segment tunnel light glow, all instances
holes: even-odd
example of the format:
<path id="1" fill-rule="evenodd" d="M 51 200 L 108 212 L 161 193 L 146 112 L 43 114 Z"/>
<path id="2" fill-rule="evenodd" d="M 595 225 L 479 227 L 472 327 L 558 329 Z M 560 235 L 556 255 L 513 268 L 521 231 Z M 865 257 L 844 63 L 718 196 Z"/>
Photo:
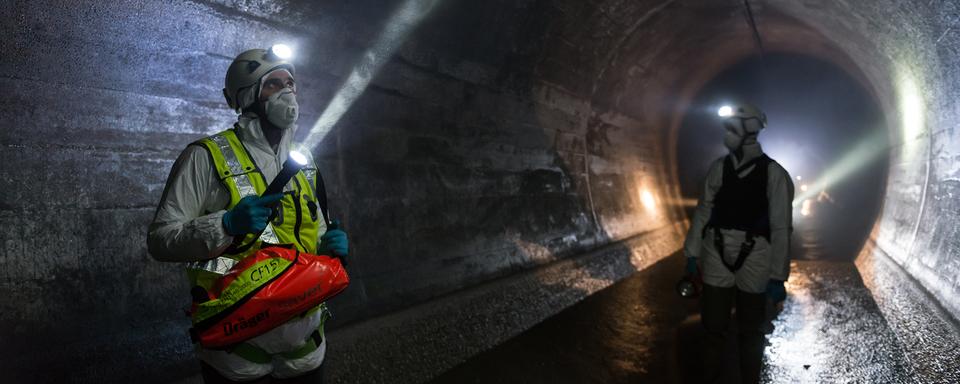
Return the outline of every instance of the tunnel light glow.
<path id="1" fill-rule="evenodd" d="M 322 113 L 309 132 L 304 142 L 305 148 L 312 148 L 319 144 L 348 110 L 354 102 L 365 90 L 378 71 L 389 59 L 400 46 L 407 36 L 435 6 L 440 0 L 407 0 L 400 6 L 388 20 L 382 32 L 374 42 L 373 46 L 365 52 Z"/>
<path id="2" fill-rule="evenodd" d="M 721 117 L 728 117 L 733 116 L 733 108 L 730 106 L 722 106 L 718 111 L 718 115 Z"/>
<path id="3" fill-rule="evenodd" d="M 307 164 L 308 160 L 307 159 L 301 152 L 297 151 L 290 151 L 289 154 L 289 158 L 291 159 L 302 166 Z"/>
<path id="4" fill-rule="evenodd" d="M 796 175 L 796 180 L 798 181 L 802 181 L 802 177 L 798 175 L 797 177 Z"/>
<path id="5" fill-rule="evenodd" d="M 800 214 L 805 217 L 810 215 L 811 213 L 811 209 L 812 201 L 808 199 L 804 199 L 802 203 Z"/>
<path id="6" fill-rule="evenodd" d="M 802 192 L 807 192 L 808 190 L 808 185 L 806 184 L 802 184 L 800 188 Z"/>
<path id="7" fill-rule="evenodd" d="M 670 200 L 668 203 L 672 205 L 685 208 L 690 208 L 698 206 L 698 200 L 695 198 L 683 198 L 681 199 Z"/>
<path id="8" fill-rule="evenodd" d="M 899 83 L 900 98 L 902 119 L 902 129 L 904 142 L 908 145 L 924 133 L 924 101 L 915 80 L 909 76 L 904 76 Z"/>
<path id="9" fill-rule="evenodd" d="M 835 201 L 829 193 L 825 190 L 819 193 L 816 200 L 819 203 L 826 201 L 827 201 L 831 203 L 835 203 Z"/>
<path id="10" fill-rule="evenodd" d="M 641 203 L 647 211 L 652 211 L 656 209 L 656 203 L 655 199 L 653 195 L 649 190 L 643 189 L 640 194 Z"/>
<path id="11" fill-rule="evenodd" d="M 270 52 L 277 57 L 284 60 L 288 59 L 292 57 L 292 49 L 288 46 L 284 44 L 275 44 L 270 48 Z"/>

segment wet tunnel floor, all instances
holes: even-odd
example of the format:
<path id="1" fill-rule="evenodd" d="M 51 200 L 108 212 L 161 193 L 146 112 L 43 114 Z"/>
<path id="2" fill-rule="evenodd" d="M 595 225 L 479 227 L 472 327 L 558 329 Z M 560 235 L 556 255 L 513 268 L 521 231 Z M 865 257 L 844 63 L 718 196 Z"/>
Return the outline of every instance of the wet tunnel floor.
<path id="1" fill-rule="evenodd" d="M 599 292 L 496 347 L 472 358 L 435 379 L 433 383 L 699 383 L 700 366 L 699 341 L 704 333 L 700 324 L 697 301 L 679 298 L 672 289 L 683 268 L 683 255 L 675 254 Z M 767 337 L 764 361 L 763 381 L 797 383 L 854 382 L 887 383 L 912 382 L 903 350 L 862 281 L 854 263 L 831 261 L 795 261 L 788 287 L 789 297 L 773 323 L 773 330 Z"/>

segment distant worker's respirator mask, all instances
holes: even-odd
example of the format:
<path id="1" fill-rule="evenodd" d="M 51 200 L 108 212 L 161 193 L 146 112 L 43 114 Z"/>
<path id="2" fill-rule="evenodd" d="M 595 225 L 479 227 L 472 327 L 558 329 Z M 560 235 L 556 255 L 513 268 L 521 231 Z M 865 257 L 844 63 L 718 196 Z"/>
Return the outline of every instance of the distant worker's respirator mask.
<path id="1" fill-rule="evenodd" d="M 718 114 L 723 120 L 723 125 L 726 130 L 724 137 L 724 145 L 731 151 L 736 151 L 749 142 L 754 141 L 761 130 L 767 126 L 767 116 L 758 108 L 749 104 L 742 104 L 735 106 L 724 106 L 719 109 Z"/>

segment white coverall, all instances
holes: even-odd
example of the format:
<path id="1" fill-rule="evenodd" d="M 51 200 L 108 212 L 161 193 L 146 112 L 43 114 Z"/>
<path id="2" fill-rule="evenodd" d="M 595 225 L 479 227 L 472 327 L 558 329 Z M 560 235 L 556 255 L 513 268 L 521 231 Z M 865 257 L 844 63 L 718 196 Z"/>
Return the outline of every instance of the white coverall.
<path id="1" fill-rule="evenodd" d="M 230 194 L 215 174 L 215 168 L 206 149 L 192 145 L 184 150 L 174 164 L 153 221 L 149 227 L 148 240 L 149 253 L 157 260 L 187 262 L 217 257 L 232 243 L 233 237 L 227 234 L 222 225 L 222 217 L 230 200 Z M 257 364 L 225 351 L 205 349 L 196 344 L 197 356 L 228 379 L 239 381 L 250 380 L 270 374 L 279 378 L 296 376 L 319 367 L 323 361 L 326 347 L 326 338 L 318 348 L 302 358 L 287 360 L 275 355 L 272 364 Z M 237 135 L 249 151 L 252 158 L 264 174 L 266 180 L 274 180 L 286 160 L 296 129 L 291 128 L 284 131 L 276 151 L 269 144 L 262 131 L 256 115 L 240 115 Z M 294 350 L 304 345 L 310 334 L 316 330 L 321 320 L 321 311 L 315 311 L 312 315 L 294 319 L 247 342 L 272 354 Z M 325 220 L 319 220 L 319 236 L 326 231 Z"/>
<path id="2" fill-rule="evenodd" d="M 770 162 L 768 170 L 767 195 L 769 203 L 770 241 L 758 236 L 754 247 L 740 269 L 734 274 L 722 262 L 714 244 L 714 229 L 708 229 L 704 237 L 702 230 L 710 219 L 714 198 L 721 186 L 723 179 L 724 156 L 713 162 L 706 178 L 704 192 L 698 203 L 691 225 L 684 244 L 684 252 L 687 257 L 700 258 L 704 284 L 720 287 L 731 287 L 736 285 L 740 290 L 751 293 L 765 293 L 768 280 L 787 281 L 790 265 L 789 255 L 792 226 L 792 211 L 793 183 L 788 173 L 777 162 Z M 739 230 L 723 229 L 725 261 L 732 265 L 736 260 L 746 233 Z M 759 143 L 743 145 L 743 159 L 738 160 L 732 154 L 734 169 L 762 155 L 763 151 Z M 757 167 L 754 165 L 742 171 L 740 177 L 746 176 Z"/>

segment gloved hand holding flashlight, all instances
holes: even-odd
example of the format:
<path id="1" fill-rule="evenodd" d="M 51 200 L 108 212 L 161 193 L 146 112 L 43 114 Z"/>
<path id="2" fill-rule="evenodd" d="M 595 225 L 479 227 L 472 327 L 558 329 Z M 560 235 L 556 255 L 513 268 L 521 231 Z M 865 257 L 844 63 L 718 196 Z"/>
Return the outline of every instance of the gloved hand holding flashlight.
<path id="1" fill-rule="evenodd" d="M 223 215 L 222 224 L 227 234 L 234 236 L 243 235 L 250 233 L 260 233 L 266 228 L 268 221 L 273 211 L 273 205 L 281 200 L 283 196 L 280 192 L 275 194 L 267 195 L 262 197 L 254 195 L 244 197 L 232 208 Z"/>
<path id="2" fill-rule="evenodd" d="M 267 187 L 261 196 L 248 196 L 243 198 L 223 216 L 223 226 L 227 233 L 234 236 L 250 233 L 259 233 L 265 230 L 274 213 L 274 208 L 283 196 L 283 188 L 289 181 L 307 162 L 307 158 L 299 152 L 290 150 L 288 158 L 283 164 L 279 173 Z"/>
<path id="3" fill-rule="evenodd" d="M 325 233 L 321 236 L 320 253 L 337 257 L 342 259 L 348 256 L 348 239 L 346 234 L 343 230 L 339 229 L 340 224 L 338 220 L 333 220 L 333 221 Z"/>

